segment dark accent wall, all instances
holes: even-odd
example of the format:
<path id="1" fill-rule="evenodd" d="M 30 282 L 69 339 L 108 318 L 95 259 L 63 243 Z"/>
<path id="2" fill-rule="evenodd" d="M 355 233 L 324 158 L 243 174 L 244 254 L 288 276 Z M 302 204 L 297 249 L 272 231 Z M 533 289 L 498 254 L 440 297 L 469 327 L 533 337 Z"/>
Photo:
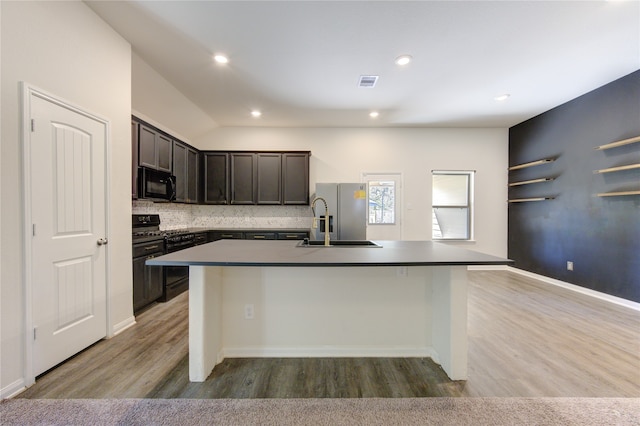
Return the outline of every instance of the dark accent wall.
<path id="1" fill-rule="evenodd" d="M 594 170 L 630 164 L 640 163 L 640 142 L 603 151 L 595 150 L 594 147 L 640 135 L 640 74 L 639 70 L 513 127 L 509 131 L 509 162 L 511 166 L 549 157 L 558 158 L 554 162 L 509 172 L 509 183 L 544 177 L 555 177 L 554 181 L 509 187 L 509 199 L 544 196 L 552 196 L 556 199 L 536 202 L 509 203 L 508 224 L 508 256 L 516 262 L 514 267 L 640 303 L 640 195 L 608 197 L 597 197 L 598 193 L 629 190 L 640 190 L 640 169 L 595 175 Z M 574 262 L 574 271 L 567 271 L 567 261 Z"/>

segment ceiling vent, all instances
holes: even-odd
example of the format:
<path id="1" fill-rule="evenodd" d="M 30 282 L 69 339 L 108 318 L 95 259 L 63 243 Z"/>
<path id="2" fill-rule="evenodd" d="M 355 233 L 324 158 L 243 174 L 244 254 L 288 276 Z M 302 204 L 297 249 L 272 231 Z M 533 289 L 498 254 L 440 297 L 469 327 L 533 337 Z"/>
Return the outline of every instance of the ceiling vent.
<path id="1" fill-rule="evenodd" d="M 375 87 L 379 77 L 377 76 L 365 75 L 361 75 L 359 79 L 358 87 L 363 88 L 371 88 Z"/>

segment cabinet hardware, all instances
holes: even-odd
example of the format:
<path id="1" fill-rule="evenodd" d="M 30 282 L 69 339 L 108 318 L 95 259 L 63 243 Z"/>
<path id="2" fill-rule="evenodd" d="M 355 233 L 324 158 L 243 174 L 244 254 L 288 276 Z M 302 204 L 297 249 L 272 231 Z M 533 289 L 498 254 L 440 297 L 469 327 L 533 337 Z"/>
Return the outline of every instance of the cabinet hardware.
<path id="1" fill-rule="evenodd" d="M 149 246 L 144 248 L 145 251 L 154 250 L 152 249 L 156 249 L 160 246 L 156 245 L 153 245 L 155 246 Z"/>

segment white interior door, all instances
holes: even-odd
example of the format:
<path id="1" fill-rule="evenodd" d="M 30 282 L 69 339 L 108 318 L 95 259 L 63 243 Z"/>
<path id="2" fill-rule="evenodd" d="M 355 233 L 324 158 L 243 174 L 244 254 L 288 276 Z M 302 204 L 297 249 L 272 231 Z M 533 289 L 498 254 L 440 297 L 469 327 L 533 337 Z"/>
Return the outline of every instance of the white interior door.
<path id="1" fill-rule="evenodd" d="M 34 377 L 59 363 L 106 336 L 107 325 L 106 270 L 106 179 L 105 175 L 106 149 L 106 124 L 63 104 L 31 92 L 29 96 L 30 134 L 30 176 L 31 234 L 31 306 L 33 330 L 32 369 Z"/>
<path id="2" fill-rule="evenodd" d="M 402 208 L 402 175 L 399 173 L 363 173 L 363 182 L 367 182 L 367 203 L 368 207 L 367 222 L 367 239 L 374 240 L 402 240 L 401 218 Z"/>

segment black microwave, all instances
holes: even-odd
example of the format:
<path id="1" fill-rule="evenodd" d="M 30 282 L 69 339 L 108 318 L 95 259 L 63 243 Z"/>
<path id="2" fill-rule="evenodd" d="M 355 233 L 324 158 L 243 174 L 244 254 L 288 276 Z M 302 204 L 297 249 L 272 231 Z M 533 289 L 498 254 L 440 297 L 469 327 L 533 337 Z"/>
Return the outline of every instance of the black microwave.
<path id="1" fill-rule="evenodd" d="M 155 201 L 166 201 L 166 202 L 174 200 L 176 195 L 176 177 L 167 172 L 159 171 L 145 167 L 139 167 L 139 177 L 138 181 L 140 186 L 139 191 L 139 198 L 148 199 Z"/>

